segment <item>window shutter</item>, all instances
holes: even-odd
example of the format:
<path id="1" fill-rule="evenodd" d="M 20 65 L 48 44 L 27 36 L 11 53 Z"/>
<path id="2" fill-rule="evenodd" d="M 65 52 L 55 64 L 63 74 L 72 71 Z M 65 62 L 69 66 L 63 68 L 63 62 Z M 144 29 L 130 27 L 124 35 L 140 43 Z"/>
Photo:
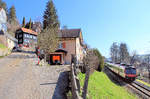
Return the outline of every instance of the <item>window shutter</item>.
<path id="1" fill-rule="evenodd" d="M 66 44 L 67 43 L 63 42 L 63 48 L 66 48 Z"/>

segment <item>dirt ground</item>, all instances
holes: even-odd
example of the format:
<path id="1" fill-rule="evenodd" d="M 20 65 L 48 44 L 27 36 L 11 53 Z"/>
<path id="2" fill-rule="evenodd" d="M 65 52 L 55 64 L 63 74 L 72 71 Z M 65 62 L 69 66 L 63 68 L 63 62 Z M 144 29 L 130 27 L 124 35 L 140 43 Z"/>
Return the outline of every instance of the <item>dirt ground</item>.
<path id="1" fill-rule="evenodd" d="M 69 80 L 69 76 L 68 72 L 70 67 L 68 66 L 40 66 L 36 65 L 37 63 L 37 59 L 35 54 L 31 53 L 14 53 L 1 59 L 0 60 L 0 99 L 65 99 L 66 97 L 65 93 L 66 93 L 68 86 Z"/>

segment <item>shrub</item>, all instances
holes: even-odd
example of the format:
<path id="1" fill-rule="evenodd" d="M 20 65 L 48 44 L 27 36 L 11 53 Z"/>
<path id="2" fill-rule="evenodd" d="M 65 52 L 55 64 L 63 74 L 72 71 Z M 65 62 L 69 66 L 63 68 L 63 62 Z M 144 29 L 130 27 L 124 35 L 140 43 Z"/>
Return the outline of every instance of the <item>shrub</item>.
<path id="1" fill-rule="evenodd" d="M 93 49 L 88 49 L 86 54 L 83 59 L 83 73 L 85 73 L 87 69 L 87 66 L 90 70 L 90 72 L 94 72 L 93 71 L 98 69 L 99 64 L 99 60 L 98 56 L 95 55 L 93 51 Z"/>
<path id="2" fill-rule="evenodd" d="M 99 65 L 97 70 L 100 71 L 102 71 L 104 67 L 104 58 L 101 54 L 98 49 L 93 49 L 94 54 L 98 57 L 99 61 Z"/>

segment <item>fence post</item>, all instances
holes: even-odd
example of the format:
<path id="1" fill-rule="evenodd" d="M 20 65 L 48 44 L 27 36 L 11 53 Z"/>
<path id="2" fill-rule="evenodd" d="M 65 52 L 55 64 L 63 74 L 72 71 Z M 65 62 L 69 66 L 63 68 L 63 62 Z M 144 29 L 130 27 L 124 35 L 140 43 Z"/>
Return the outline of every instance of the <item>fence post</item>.
<path id="1" fill-rule="evenodd" d="M 90 69 L 87 65 L 86 70 L 86 72 L 84 84 L 83 89 L 82 95 L 83 99 L 86 99 L 86 97 L 88 86 L 88 82 L 90 74 Z"/>
<path id="2" fill-rule="evenodd" d="M 76 63 L 76 59 L 74 58 L 76 58 L 73 54 L 71 57 L 71 87 L 72 95 L 72 99 L 82 99 L 79 94 L 80 90 L 80 83 L 78 78 L 77 77 L 76 68 L 77 70 Z"/>

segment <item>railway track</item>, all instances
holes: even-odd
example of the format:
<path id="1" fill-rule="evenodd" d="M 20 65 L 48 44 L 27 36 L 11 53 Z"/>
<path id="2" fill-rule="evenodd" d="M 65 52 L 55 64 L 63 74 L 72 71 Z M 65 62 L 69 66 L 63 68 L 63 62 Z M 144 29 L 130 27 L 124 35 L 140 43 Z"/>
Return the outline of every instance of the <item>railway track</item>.
<path id="1" fill-rule="evenodd" d="M 113 80 L 114 80 L 119 83 L 124 83 L 124 85 L 127 85 L 125 86 L 129 88 L 132 89 L 133 93 L 136 93 L 140 98 L 145 99 L 150 99 L 150 87 L 147 86 L 139 82 L 135 81 L 129 83 L 128 81 L 124 81 L 126 80 L 124 79 L 112 71 L 107 67 L 107 69 L 112 73 L 110 74 L 115 74 L 113 75 L 118 76 L 114 78 L 113 76 Z"/>
<path id="2" fill-rule="evenodd" d="M 131 89 L 133 89 L 139 94 L 137 95 L 145 99 L 150 99 L 150 88 L 146 87 L 148 86 L 143 85 L 140 83 L 136 81 L 133 82 L 129 84 L 130 88 L 132 85 L 133 88 Z"/>

